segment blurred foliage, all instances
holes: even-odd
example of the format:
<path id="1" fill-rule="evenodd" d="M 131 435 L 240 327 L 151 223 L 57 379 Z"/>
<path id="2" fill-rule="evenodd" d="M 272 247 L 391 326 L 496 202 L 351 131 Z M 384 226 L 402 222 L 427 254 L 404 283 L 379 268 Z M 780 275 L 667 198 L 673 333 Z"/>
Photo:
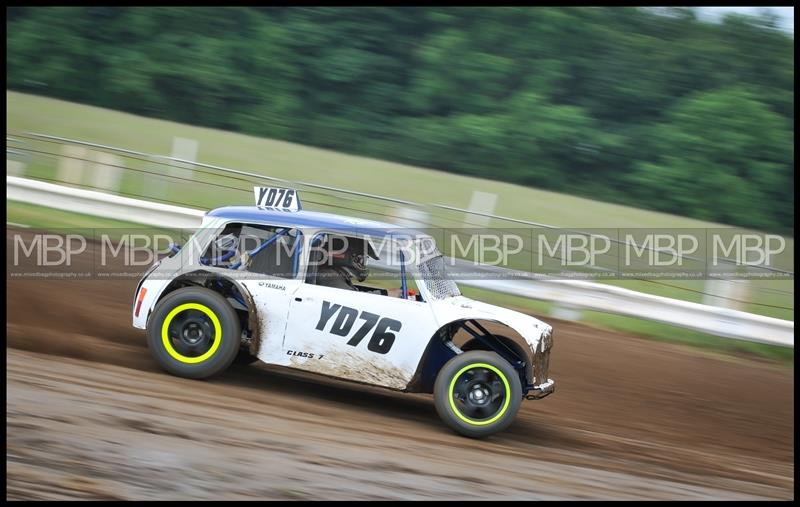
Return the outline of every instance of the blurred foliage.
<path id="1" fill-rule="evenodd" d="M 775 29 L 773 18 L 729 15 L 719 24 L 699 22 L 692 9 L 582 8 L 276 8 L 15 7 L 7 10 L 7 87 L 182 122 L 249 133 L 439 169 L 546 188 L 713 221 L 793 234 L 793 56 L 793 38 Z"/>

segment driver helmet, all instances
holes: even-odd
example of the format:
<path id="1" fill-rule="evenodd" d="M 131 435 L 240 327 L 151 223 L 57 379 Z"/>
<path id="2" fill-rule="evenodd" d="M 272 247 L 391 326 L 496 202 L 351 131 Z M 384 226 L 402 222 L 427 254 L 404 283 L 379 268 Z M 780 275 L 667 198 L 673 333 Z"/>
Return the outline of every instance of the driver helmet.
<path id="1" fill-rule="evenodd" d="M 354 241 L 350 240 L 345 251 L 341 252 L 343 245 L 340 238 L 335 238 L 339 241 L 334 241 L 332 245 L 340 248 L 333 248 L 331 253 L 333 266 L 345 272 L 349 278 L 357 280 L 362 283 L 367 278 L 369 271 L 366 265 L 366 257 L 364 253 L 366 246 L 364 241 Z"/>

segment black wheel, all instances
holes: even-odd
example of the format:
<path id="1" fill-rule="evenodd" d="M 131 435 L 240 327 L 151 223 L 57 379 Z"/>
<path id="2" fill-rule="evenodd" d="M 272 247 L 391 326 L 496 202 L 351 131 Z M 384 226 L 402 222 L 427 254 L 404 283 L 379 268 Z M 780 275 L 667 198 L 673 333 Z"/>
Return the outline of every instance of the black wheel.
<path id="1" fill-rule="evenodd" d="M 510 363 L 494 352 L 475 350 L 460 354 L 448 361 L 438 373 L 434 387 L 434 400 L 437 412 L 446 424 L 462 435 L 475 438 L 485 437 L 503 430 L 509 426 L 517 414 L 522 398 L 522 388 L 519 376 Z"/>
<path id="2" fill-rule="evenodd" d="M 240 349 L 241 339 L 241 330 L 239 320 L 234 310 L 222 296 L 210 290 L 198 287 L 186 287 L 169 294 L 157 304 L 147 324 L 148 345 L 157 363 L 168 372 L 178 376 L 197 379 L 207 378 L 220 373 L 230 366 Z"/>

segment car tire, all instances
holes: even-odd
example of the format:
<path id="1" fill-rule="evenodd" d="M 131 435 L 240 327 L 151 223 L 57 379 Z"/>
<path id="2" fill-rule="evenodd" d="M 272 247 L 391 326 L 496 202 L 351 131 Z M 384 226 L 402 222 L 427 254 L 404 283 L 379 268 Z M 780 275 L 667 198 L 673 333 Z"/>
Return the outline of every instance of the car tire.
<path id="1" fill-rule="evenodd" d="M 523 397 L 520 377 L 511 364 L 496 353 L 482 350 L 463 352 L 449 360 L 439 371 L 434 386 L 434 401 L 437 412 L 445 424 L 461 435 L 473 438 L 482 438 L 504 430 L 514 421 Z"/>
<path id="2" fill-rule="evenodd" d="M 234 309 L 220 294 L 204 288 L 196 287 L 185 287 L 170 293 L 157 304 L 147 323 L 147 342 L 152 354 L 159 366 L 171 374 L 182 377 L 196 379 L 208 378 L 221 373 L 231 365 L 240 349 L 241 341 L 241 329 L 239 319 Z"/>

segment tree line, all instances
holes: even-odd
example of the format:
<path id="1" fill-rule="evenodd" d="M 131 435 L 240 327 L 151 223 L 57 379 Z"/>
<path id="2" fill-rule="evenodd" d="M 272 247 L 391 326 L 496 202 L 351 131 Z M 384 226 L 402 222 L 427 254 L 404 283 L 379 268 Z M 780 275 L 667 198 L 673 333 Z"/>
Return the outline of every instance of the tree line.
<path id="1" fill-rule="evenodd" d="M 7 87 L 138 114 L 302 143 L 468 175 L 491 178 L 734 225 L 793 234 L 793 192 L 794 38 L 776 29 L 775 18 L 728 15 L 719 23 L 702 22 L 691 8 L 648 9 L 616 7 L 528 8 L 314 7 L 147 8 L 137 7 L 19 7 L 7 9 Z"/>

